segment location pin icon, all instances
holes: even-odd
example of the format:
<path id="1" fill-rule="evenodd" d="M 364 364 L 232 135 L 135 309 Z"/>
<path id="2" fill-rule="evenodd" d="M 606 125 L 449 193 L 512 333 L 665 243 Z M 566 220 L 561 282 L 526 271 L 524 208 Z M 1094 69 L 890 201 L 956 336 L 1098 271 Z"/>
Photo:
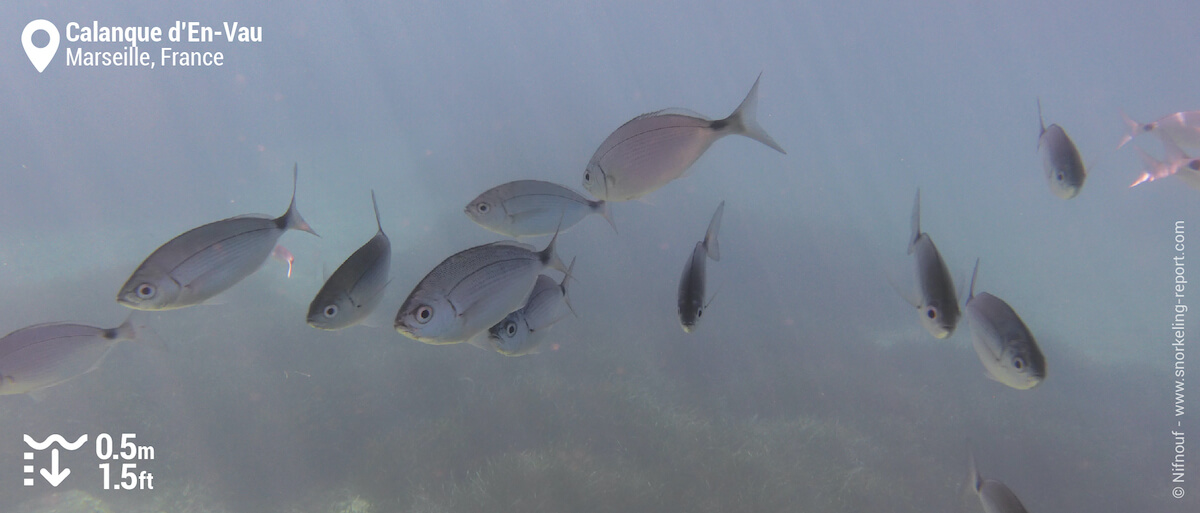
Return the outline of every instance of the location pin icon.
<path id="1" fill-rule="evenodd" d="M 44 19 L 38 19 L 27 24 L 22 33 L 22 42 L 27 55 L 39 73 L 43 72 L 55 55 L 60 41 L 60 35 L 54 24 Z M 40 30 L 45 31 L 49 36 L 49 43 L 44 47 L 40 48 L 34 45 L 32 40 L 33 34 Z"/>

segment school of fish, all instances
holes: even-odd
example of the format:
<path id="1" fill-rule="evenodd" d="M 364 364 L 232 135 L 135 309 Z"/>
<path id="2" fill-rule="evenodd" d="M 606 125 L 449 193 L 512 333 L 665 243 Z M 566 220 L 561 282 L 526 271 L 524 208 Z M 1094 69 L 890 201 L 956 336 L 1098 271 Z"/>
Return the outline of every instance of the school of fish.
<path id="1" fill-rule="evenodd" d="M 743 135 L 785 155 L 785 150 L 757 123 L 759 76 L 739 106 L 727 117 L 715 120 L 683 109 L 666 109 L 634 117 L 604 138 L 584 168 L 581 185 L 595 200 L 560 184 L 538 180 L 517 180 L 484 190 L 462 209 L 471 222 L 507 238 L 553 236 L 542 249 L 513 240 L 503 240 L 464 249 L 447 257 L 418 280 L 395 313 L 393 327 L 400 335 L 431 345 L 467 343 L 507 356 L 538 355 L 550 328 L 574 313 L 568 292 L 576 259 L 567 268 L 555 249 L 559 237 L 594 213 L 601 217 L 617 232 L 611 204 L 641 198 L 684 176 L 709 147 L 726 135 Z M 172 310 L 205 303 L 254 273 L 270 257 L 287 263 L 290 278 L 294 256 L 277 242 L 289 230 L 318 234 L 299 213 L 296 203 L 298 165 L 293 168 L 293 195 L 286 211 L 278 217 L 250 214 L 216 221 L 186 231 L 156 248 L 138 265 L 116 294 L 118 304 L 136 310 Z M 965 303 L 960 306 L 949 268 L 930 235 L 921 229 L 919 189 L 911 211 L 908 253 L 913 258 L 917 291 L 901 295 L 918 313 L 919 324 L 937 339 L 949 339 L 963 316 L 970 325 L 972 345 L 988 378 L 1014 390 L 1031 390 L 1047 378 L 1047 362 L 1030 329 L 1010 304 L 987 292 L 976 293 L 977 259 Z M 67 382 L 98 368 L 117 342 L 138 339 L 132 316 L 113 329 L 61 322 L 27 326 L 0 338 L 0 395 L 29 394 Z M 370 192 L 377 233 L 346 258 L 313 297 L 304 321 L 317 330 L 340 330 L 361 324 L 383 302 L 390 277 L 392 251 L 374 191 Z M 1200 160 L 1189 157 L 1181 147 L 1200 148 L 1200 111 L 1186 111 L 1143 124 L 1123 115 L 1129 133 L 1117 144 L 1119 149 L 1144 134 L 1157 135 L 1165 151 L 1162 161 L 1137 148 L 1145 166 L 1133 186 L 1177 175 L 1192 188 L 1200 189 Z M 678 284 L 677 319 L 684 332 L 694 332 L 713 298 L 707 294 L 706 261 L 720 261 L 718 238 L 725 201 L 715 208 L 705 233 L 688 255 Z M 1077 146 L 1059 124 L 1045 125 L 1039 98 L 1037 108 L 1040 127 L 1037 146 L 1050 193 L 1067 201 L 1081 194 L 1087 173 Z M 1026 511 L 1016 494 L 1000 481 L 980 478 L 971 453 L 969 482 L 987 512 L 1016 513 Z M 562 274 L 557 280 L 544 272 L 552 270 Z"/>

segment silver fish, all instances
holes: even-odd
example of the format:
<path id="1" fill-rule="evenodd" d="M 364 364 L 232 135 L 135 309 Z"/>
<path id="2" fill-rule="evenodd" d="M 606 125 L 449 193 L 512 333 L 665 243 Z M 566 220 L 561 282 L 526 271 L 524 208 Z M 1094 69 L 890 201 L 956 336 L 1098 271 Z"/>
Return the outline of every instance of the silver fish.
<path id="1" fill-rule="evenodd" d="M 1002 482 L 990 479 L 983 479 L 978 473 L 973 453 L 970 458 L 969 482 L 975 492 L 979 497 L 985 513 L 1027 513 L 1027 511 L 1017 496 Z"/>
<path id="2" fill-rule="evenodd" d="M 1169 176 L 1177 176 L 1192 188 L 1200 190 L 1200 159 L 1195 159 L 1185 154 L 1174 141 L 1168 138 L 1161 139 L 1165 155 L 1163 161 L 1159 161 L 1145 152 L 1142 148 L 1135 146 L 1144 165 L 1143 173 L 1128 187 L 1133 187 L 1143 183 L 1152 181 Z"/>
<path id="3" fill-rule="evenodd" d="M 1063 199 L 1069 199 L 1075 197 L 1079 192 L 1086 178 L 1086 172 L 1078 150 L 1072 140 L 1058 124 L 1051 124 L 1047 129 L 1042 118 L 1040 98 L 1038 102 L 1039 121 L 1041 128 L 1038 144 L 1038 149 L 1042 157 L 1044 171 L 1051 191 L 1057 196 Z"/>
<path id="4" fill-rule="evenodd" d="M 314 328 L 329 330 L 341 329 L 358 323 L 371 313 L 381 300 L 385 288 L 389 281 L 388 277 L 391 257 L 391 242 L 382 229 L 377 203 L 372 190 L 372 200 L 378 229 L 374 237 L 349 256 L 343 263 L 328 279 L 312 301 L 307 316 L 307 323 Z"/>
<path id="5" fill-rule="evenodd" d="M 536 251 L 532 246 L 511 241 L 502 241 L 475 247 L 459 252 L 443 261 L 419 282 L 402 305 L 396 316 L 394 326 L 397 331 L 415 340 L 430 344 L 451 344 L 465 341 L 494 325 L 525 304 L 542 270 L 549 267 L 566 272 L 565 268 L 555 252 L 556 235 L 542 251 Z"/>
<path id="6" fill-rule="evenodd" d="M 725 204 L 723 200 L 714 213 L 703 240 L 697 242 L 683 270 L 679 285 L 677 302 L 679 318 L 684 331 L 689 333 L 694 330 L 705 308 L 706 263 L 708 259 L 719 261 L 720 257 L 717 237 Z"/>
<path id="7" fill-rule="evenodd" d="M 565 317 L 569 311 L 573 313 L 568 294 L 567 283 L 574 265 L 573 260 L 561 283 L 545 275 L 540 275 L 525 305 L 520 309 L 510 314 L 487 331 L 489 345 L 498 352 L 507 356 L 519 356 L 537 353 L 548 328 Z"/>
<path id="8" fill-rule="evenodd" d="M 1012 308 L 1004 301 L 986 292 L 981 292 L 977 297 L 973 291 L 978 265 L 978 259 L 973 273 L 965 310 L 971 329 L 973 346 L 990 378 L 1015 389 L 1026 390 L 1037 386 L 1046 377 L 1046 362 L 1031 332 Z"/>
<path id="9" fill-rule="evenodd" d="M 590 200 L 570 189 L 554 183 L 535 180 L 520 180 L 503 184 L 484 192 L 469 203 L 464 209 L 467 216 L 484 228 L 506 236 L 519 237 L 546 235 L 567 230 L 588 215 L 595 213 L 603 217 L 616 229 L 608 203 L 602 200 L 596 201 Z"/>
<path id="10" fill-rule="evenodd" d="M 116 301 L 130 308 L 141 310 L 168 310 L 199 304 L 228 289 L 258 269 L 271 253 L 281 235 L 287 230 L 294 229 L 316 234 L 295 208 L 295 184 L 298 170 L 294 167 L 294 183 L 292 199 L 286 212 L 278 218 L 257 214 L 244 215 L 210 223 L 188 231 L 162 245 L 143 261 L 121 288 Z"/>
<path id="11" fill-rule="evenodd" d="M 758 78 L 753 87 L 735 111 L 724 119 L 712 120 L 693 112 L 679 109 L 669 109 L 641 115 L 625 123 L 606 138 L 593 155 L 584 173 L 583 185 L 595 197 L 608 201 L 624 201 L 636 199 L 682 176 L 715 141 L 727 135 L 736 134 L 752 138 L 782 153 L 786 153 L 765 131 L 756 121 Z"/>
<path id="12" fill-rule="evenodd" d="M 57 385 L 96 369 L 114 346 L 121 341 L 135 339 L 136 335 L 131 319 L 127 320 L 117 328 L 105 329 L 80 324 L 60 323 L 39 324 L 15 331 L 0 339 L 0 395 L 22 394 Z"/>
<path id="13" fill-rule="evenodd" d="M 911 217 L 912 234 L 908 254 L 915 254 L 916 270 L 920 296 L 916 301 L 909 300 L 912 305 L 918 309 L 920 322 L 933 336 L 940 339 L 948 337 L 953 333 L 960 316 L 955 288 L 948 269 L 930 236 L 920 231 L 920 192 L 918 189 Z"/>
<path id="14" fill-rule="evenodd" d="M 1122 117 L 1129 131 L 1122 139 L 1117 148 L 1120 148 L 1142 133 L 1155 133 L 1164 141 L 1168 139 L 1173 140 L 1177 145 L 1195 148 L 1200 146 L 1200 111 L 1182 111 L 1164 117 L 1149 123 L 1140 123 L 1132 119 L 1122 111 Z"/>

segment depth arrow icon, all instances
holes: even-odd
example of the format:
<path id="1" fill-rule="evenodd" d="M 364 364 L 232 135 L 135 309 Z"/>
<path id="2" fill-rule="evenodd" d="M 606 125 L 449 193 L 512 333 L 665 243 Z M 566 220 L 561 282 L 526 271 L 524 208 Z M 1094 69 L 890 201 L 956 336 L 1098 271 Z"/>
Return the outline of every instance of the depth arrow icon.
<path id="1" fill-rule="evenodd" d="M 59 450 L 56 448 L 51 450 L 51 470 L 41 469 L 40 473 L 52 487 L 57 487 L 70 473 L 70 468 L 59 469 Z"/>

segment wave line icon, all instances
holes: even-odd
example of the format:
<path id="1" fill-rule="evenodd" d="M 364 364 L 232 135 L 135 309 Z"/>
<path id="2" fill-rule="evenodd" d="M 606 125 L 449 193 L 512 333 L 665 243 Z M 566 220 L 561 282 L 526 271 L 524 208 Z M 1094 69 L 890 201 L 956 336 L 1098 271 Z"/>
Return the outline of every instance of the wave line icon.
<path id="1" fill-rule="evenodd" d="M 65 450 L 72 451 L 77 449 L 87 441 L 88 435 L 84 434 L 73 443 L 68 443 L 65 438 L 58 434 L 52 434 L 42 442 L 38 442 L 29 435 L 25 433 L 24 438 L 25 443 L 35 450 L 40 451 L 45 449 L 56 443 L 62 446 Z"/>

